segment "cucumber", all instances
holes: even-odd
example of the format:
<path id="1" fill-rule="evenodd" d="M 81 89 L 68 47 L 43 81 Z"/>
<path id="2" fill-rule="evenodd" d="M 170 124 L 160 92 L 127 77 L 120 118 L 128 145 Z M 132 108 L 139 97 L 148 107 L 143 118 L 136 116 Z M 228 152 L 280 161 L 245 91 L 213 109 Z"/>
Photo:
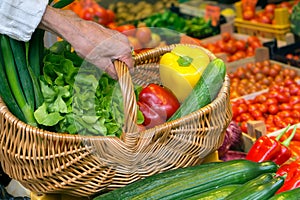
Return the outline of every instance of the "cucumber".
<path id="1" fill-rule="evenodd" d="M 167 120 L 170 121 L 174 120 L 198 110 L 212 102 L 217 96 L 223 84 L 226 72 L 226 66 L 223 60 L 216 58 L 210 62 L 203 72 L 199 80 L 194 87 L 192 91 L 188 96 L 182 103 L 178 110 Z"/>
<path id="2" fill-rule="evenodd" d="M 276 194 L 268 200 L 299 200 L 300 198 L 300 187 L 297 188 L 293 189 L 288 191 L 282 192 L 278 194 Z"/>
<path id="3" fill-rule="evenodd" d="M 240 193 L 247 192 L 250 187 L 255 187 L 260 185 L 265 184 L 271 181 L 274 177 L 274 173 L 267 173 L 263 174 L 253 179 L 252 179 L 245 183 L 235 191 L 234 190 L 233 194 L 236 193 Z"/>
<path id="4" fill-rule="evenodd" d="M 152 190 L 152 189 L 169 183 L 170 182 L 174 181 L 178 181 L 183 177 L 191 175 L 195 173 L 199 170 L 205 169 L 212 166 L 220 164 L 217 162 L 210 162 L 212 163 L 207 163 L 195 166 L 191 166 L 183 168 L 174 169 L 156 174 L 153 175 L 142 179 L 132 183 L 124 187 L 104 194 L 94 199 L 102 199 L 102 198 L 107 200 L 112 199 L 110 200 L 121 199 L 130 199 L 130 197 L 140 194 L 141 194 L 145 191 Z"/>
<path id="5" fill-rule="evenodd" d="M 241 186 L 241 184 L 236 184 L 232 185 L 227 185 L 210 190 L 206 192 L 201 193 L 184 199 L 187 200 L 223 200 L 223 199 Z"/>
<path id="6" fill-rule="evenodd" d="M 270 181 L 266 183 L 260 184 L 255 184 L 251 186 L 241 187 L 241 188 L 234 191 L 223 200 L 233 200 L 237 199 L 248 200 L 267 200 L 273 196 L 278 189 L 282 186 L 284 182 L 284 178 L 279 176 L 280 177 L 275 177 Z"/>
<path id="7" fill-rule="evenodd" d="M 278 167 L 274 162 L 267 162 L 259 163 L 246 160 L 231 160 L 233 161 L 221 162 L 211 165 L 204 164 L 197 166 L 189 167 L 188 169 L 193 171 L 193 173 L 188 173 L 165 183 L 163 179 L 169 177 L 162 173 L 156 175 L 155 182 L 148 181 L 150 177 L 143 179 L 132 184 L 97 197 L 95 199 L 146 199 L 184 199 L 188 197 L 220 187 L 231 184 L 242 184 L 264 173 L 275 172 Z M 152 183 L 152 186 L 148 188 L 143 188 L 145 181 L 147 184 Z M 126 192 L 128 187 L 130 188 L 129 192 Z M 160 180 L 163 184 L 159 184 Z"/>

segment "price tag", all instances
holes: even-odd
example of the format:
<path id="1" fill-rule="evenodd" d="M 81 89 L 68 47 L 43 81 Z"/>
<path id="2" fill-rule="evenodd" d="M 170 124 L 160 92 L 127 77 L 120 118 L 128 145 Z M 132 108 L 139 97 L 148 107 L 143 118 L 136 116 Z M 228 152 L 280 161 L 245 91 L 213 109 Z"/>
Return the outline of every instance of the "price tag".
<path id="1" fill-rule="evenodd" d="M 219 22 L 220 16 L 220 7 L 211 5 L 206 5 L 205 15 L 205 19 L 207 20 L 211 20 L 211 22 L 213 26 L 217 26 Z"/>

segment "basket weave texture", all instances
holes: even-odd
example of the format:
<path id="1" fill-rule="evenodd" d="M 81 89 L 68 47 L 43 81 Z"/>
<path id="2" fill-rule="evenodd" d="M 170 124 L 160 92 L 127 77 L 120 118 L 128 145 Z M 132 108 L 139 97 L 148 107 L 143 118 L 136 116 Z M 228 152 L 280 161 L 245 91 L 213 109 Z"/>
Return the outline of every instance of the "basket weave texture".
<path id="1" fill-rule="evenodd" d="M 133 83 L 143 85 L 154 82 L 160 83 L 158 64 L 160 58 L 163 54 L 172 50 L 176 44 L 150 50 L 135 56 L 136 67 L 134 71 L 129 73 L 125 64 L 116 61 L 115 66 L 118 73 L 120 86 L 123 93 L 125 122 L 121 138 L 105 136 L 84 136 L 50 132 L 29 125 L 16 118 L 7 108 L 4 102 L 0 101 L 0 161 L 4 170 L 8 175 L 17 180 L 24 186 L 35 193 L 61 193 L 79 196 L 88 196 L 122 187 L 130 183 L 145 177 L 168 170 L 200 164 L 206 156 L 218 149 L 224 139 L 225 131 L 232 118 L 231 106 L 229 96 L 229 79 L 227 75 L 217 98 L 210 104 L 188 115 L 144 131 L 138 131 L 135 121 L 136 117 L 136 102 L 133 89 Z M 211 59 L 216 58 L 211 52 L 198 46 L 193 47 L 205 50 Z"/>

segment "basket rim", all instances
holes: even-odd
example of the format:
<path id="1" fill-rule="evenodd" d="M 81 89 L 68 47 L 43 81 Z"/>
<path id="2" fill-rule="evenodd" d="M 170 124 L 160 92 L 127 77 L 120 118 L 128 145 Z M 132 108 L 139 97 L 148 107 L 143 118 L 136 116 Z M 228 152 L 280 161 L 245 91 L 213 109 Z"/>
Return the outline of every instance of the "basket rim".
<path id="1" fill-rule="evenodd" d="M 53 132 L 48 130 L 33 126 L 22 121 L 15 116 L 8 108 L 5 103 L 0 96 L 0 115 L 3 115 L 5 119 L 12 123 L 16 124 L 18 128 L 29 129 L 33 130 L 37 135 L 41 135 L 45 137 L 51 137 L 52 140 L 58 140 L 62 138 L 66 140 L 70 140 L 74 142 L 80 142 L 83 140 L 93 138 L 93 139 L 98 138 L 109 139 L 107 138 L 114 139 L 118 139 L 122 141 L 121 137 L 113 136 L 105 136 L 101 135 L 89 136 L 85 136 L 77 134 L 73 134 L 57 132 Z M 214 100 L 210 103 L 200 109 L 179 118 L 156 126 L 142 131 L 138 131 L 139 136 L 144 134 L 144 133 L 153 131 L 154 130 L 165 129 L 166 127 L 170 127 L 179 126 L 192 118 L 196 115 L 200 113 L 206 113 L 218 104 L 220 101 L 228 96 L 230 80 L 226 73 L 223 84 L 218 94 Z M 142 53 L 138 54 L 136 58 L 140 59 L 150 54 L 154 54 L 159 52 L 163 52 L 169 51 L 173 48 L 179 44 L 174 44 L 173 45 L 169 45 L 152 49 Z M 215 58 L 215 55 L 208 50 L 203 47 L 197 45 L 189 44 L 180 44 L 181 45 L 187 45 L 192 46 L 203 49 L 206 53 L 211 54 L 209 58 Z"/>

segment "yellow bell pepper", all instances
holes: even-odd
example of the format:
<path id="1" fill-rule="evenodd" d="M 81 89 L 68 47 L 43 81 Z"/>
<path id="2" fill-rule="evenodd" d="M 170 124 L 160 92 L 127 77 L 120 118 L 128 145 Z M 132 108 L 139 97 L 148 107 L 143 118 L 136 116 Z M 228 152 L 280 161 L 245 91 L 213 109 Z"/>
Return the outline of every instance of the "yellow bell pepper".
<path id="1" fill-rule="evenodd" d="M 204 70 L 210 61 L 210 59 L 206 52 L 199 48 L 183 45 L 178 45 L 170 52 L 164 54 L 160 59 L 159 67 L 160 77 L 163 85 L 168 88 L 173 92 L 180 102 L 184 100 L 192 90 L 200 78 Z"/>

